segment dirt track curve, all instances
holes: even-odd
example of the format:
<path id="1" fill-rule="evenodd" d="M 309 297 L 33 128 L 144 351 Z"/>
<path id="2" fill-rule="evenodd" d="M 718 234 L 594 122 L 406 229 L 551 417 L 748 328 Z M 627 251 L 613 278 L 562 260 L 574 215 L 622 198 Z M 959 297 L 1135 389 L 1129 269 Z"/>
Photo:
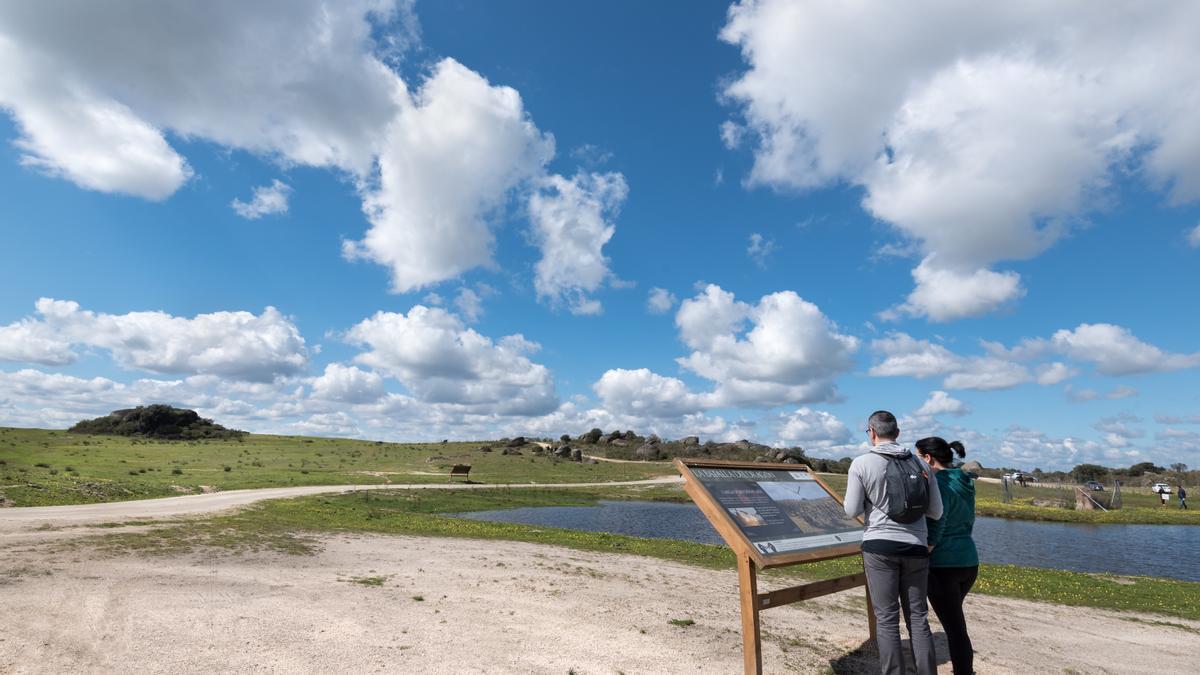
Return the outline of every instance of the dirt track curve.
<path id="1" fill-rule="evenodd" d="M 682 478 L 670 476 L 645 480 L 581 483 L 541 483 L 495 484 L 463 483 L 303 486 L 234 490 L 210 493 L 141 500 L 90 504 L 37 507 L 19 507 L 0 509 L 0 532 L 25 530 L 46 525 L 80 524 L 207 514 L 247 505 L 264 500 L 366 490 L 431 490 L 552 488 L 638 486 L 682 483 Z"/>

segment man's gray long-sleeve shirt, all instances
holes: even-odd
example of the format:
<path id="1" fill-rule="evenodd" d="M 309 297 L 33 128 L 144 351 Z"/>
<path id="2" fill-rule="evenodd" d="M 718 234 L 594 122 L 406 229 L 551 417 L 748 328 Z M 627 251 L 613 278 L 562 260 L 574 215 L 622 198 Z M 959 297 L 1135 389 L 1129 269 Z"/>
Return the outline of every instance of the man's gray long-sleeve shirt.
<path id="1" fill-rule="evenodd" d="M 879 539 L 908 544 L 927 545 L 927 530 L 924 518 L 918 518 L 916 522 L 908 524 L 899 523 L 886 516 L 889 509 L 886 496 L 885 475 L 887 463 L 893 461 L 881 455 L 903 456 L 909 451 L 893 441 L 874 446 L 873 451 L 856 457 L 850 466 L 844 504 L 845 513 L 853 518 L 865 514 L 866 525 L 863 540 Z M 943 509 L 939 488 L 932 472 L 922 460 L 914 455 L 928 476 L 929 505 L 925 516 L 935 520 L 940 519 Z"/>

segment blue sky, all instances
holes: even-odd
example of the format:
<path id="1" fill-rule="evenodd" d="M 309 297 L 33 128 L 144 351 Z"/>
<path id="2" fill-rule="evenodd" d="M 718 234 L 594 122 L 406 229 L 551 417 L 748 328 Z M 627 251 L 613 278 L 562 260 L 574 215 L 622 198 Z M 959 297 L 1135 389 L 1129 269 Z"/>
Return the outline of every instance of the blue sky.
<path id="1" fill-rule="evenodd" d="M 961 439 L 984 464 L 1060 469 L 1082 461 L 1200 463 L 1196 290 L 1200 276 L 1200 141 L 1191 122 L 1200 106 L 1199 53 L 1178 31 L 1198 17 L 1186 2 L 1153 14 L 1077 4 L 945 13 L 937 26 L 887 7 L 790 2 L 692 3 L 685 13 L 667 3 L 327 3 L 219 3 L 208 13 L 180 2 L 133 10 L 91 7 L 86 17 L 40 6 L 0 10 L 0 192 L 5 249 L 0 310 L 0 424 L 57 427 L 122 406 L 166 400 L 251 431 L 411 439 L 577 434 L 593 426 L 803 446 L 816 456 L 847 456 L 861 451 L 863 418 L 879 407 L 897 412 L 909 441 L 931 433 Z"/>

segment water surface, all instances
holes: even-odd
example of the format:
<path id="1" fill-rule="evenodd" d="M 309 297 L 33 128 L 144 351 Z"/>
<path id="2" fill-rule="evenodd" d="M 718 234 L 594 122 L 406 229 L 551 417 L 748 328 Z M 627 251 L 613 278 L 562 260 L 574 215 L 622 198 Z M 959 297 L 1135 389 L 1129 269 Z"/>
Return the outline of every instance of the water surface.
<path id="1" fill-rule="evenodd" d="M 1200 527 L 1184 525 L 1096 525 L 1009 520 L 981 517 L 976 520 L 974 535 L 981 561 L 1084 572 L 1101 572 L 1168 577 L 1200 582 Z M 603 501 L 595 506 L 535 507 L 456 514 L 461 517 L 479 520 L 529 524 L 643 537 L 681 540 L 722 545 L 721 538 L 694 504 L 627 501 Z"/>

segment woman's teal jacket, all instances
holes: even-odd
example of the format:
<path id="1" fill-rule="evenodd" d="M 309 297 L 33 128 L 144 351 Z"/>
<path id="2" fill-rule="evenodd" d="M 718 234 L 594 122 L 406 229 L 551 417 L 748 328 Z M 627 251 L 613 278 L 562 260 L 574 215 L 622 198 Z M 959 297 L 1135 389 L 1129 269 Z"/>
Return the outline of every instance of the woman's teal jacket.
<path id="1" fill-rule="evenodd" d="M 977 549 L 972 538 L 972 533 L 975 516 L 975 494 L 974 481 L 970 475 L 960 469 L 943 469 L 935 474 L 943 504 L 943 513 L 939 520 L 926 520 L 928 528 L 928 542 L 933 548 L 930 558 L 930 568 L 958 567 L 970 567 L 979 565 Z"/>

